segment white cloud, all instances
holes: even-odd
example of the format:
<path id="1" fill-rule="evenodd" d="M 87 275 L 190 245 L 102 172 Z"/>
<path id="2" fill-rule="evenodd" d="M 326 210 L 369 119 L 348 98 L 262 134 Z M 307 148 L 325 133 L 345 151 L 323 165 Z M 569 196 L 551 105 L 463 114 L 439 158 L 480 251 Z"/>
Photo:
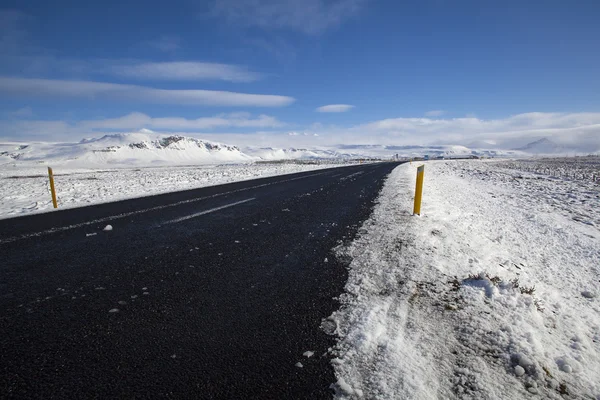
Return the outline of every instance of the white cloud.
<path id="1" fill-rule="evenodd" d="M 29 97 L 73 97 L 90 99 L 101 98 L 160 104 L 220 106 L 281 107 L 292 103 L 296 100 L 291 97 L 274 95 L 251 94 L 223 91 L 201 90 L 173 90 L 152 88 L 143 86 L 108 83 L 103 82 L 37 79 L 4 77 L 0 77 L 0 93 L 5 93 L 11 95 Z"/>
<path id="2" fill-rule="evenodd" d="M 86 132 L 75 132 L 69 124 L 64 121 L 28 120 L 0 120 L 0 139 L 12 141 L 27 141 L 32 139 L 45 141 L 78 140 L 82 139 Z"/>
<path id="3" fill-rule="evenodd" d="M 428 117 L 437 117 L 441 116 L 445 114 L 445 111 L 443 110 L 433 110 L 426 112 L 424 115 Z"/>
<path id="4" fill-rule="evenodd" d="M 328 29 L 336 27 L 346 20 L 357 14 L 366 0 L 215 0 L 211 13 L 212 16 L 224 18 L 233 25 L 254 26 L 267 29 L 289 29 L 312 35 L 320 34 Z"/>
<path id="5" fill-rule="evenodd" d="M 306 132 L 301 133 L 295 132 L 288 132 L 288 136 L 320 136 L 317 134 L 310 134 Z"/>
<path id="6" fill-rule="evenodd" d="M 346 144 L 421 145 L 452 144 L 469 146 L 473 142 L 481 143 L 490 148 L 508 149 L 520 147 L 527 143 L 545 137 L 561 145 L 583 152 L 600 152 L 600 113 L 526 113 L 498 119 L 459 118 L 451 119 L 407 118 L 391 118 L 348 127 L 334 126 L 327 126 L 316 124 L 306 127 L 304 131 L 308 136 L 301 134 L 291 136 L 286 132 L 275 132 L 238 135 L 232 134 L 224 136 L 220 140 L 237 145 L 259 145 L 279 147 L 332 146 Z M 218 140 L 219 134 L 202 135 L 213 140 Z"/>
<path id="7" fill-rule="evenodd" d="M 345 112 L 349 111 L 355 107 L 353 105 L 341 104 L 333 104 L 331 105 L 327 105 L 319 107 L 315 110 L 318 112 L 329 113 L 338 113 Z"/>
<path id="8" fill-rule="evenodd" d="M 130 78 L 154 80 L 188 81 L 203 80 L 220 80 L 234 82 L 251 82 L 261 79 L 262 75 L 258 73 L 250 71 L 244 67 L 226 64 L 212 63 L 189 61 L 181 61 L 177 62 L 149 62 L 126 65 L 115 65 L 110 68 L 110 71 L 118 75 Z"/>
<path id="9" fill-rule="evenodd" d="M 78 140 L 91 134 L 97 136 L 101 130 L 135 130 L 146 128 L 158 131 L 180 131 L 192 136 L 243 146 L 301 147 L 324 146 L 334 146 L 342 144 L 424 145 L 447 144 L 468 145 L 479 142 L 484 147 L 509 149 L 522 146 L 527 143 L 545 137 L 563 146 L 583 152 L 600 152 L 600 113 L 526 113 L 498 119 L 459 118 L 449 119 L 410 118 L 391 118 L 348 127 L 313 124 L 294 132 L 276 129 L 286 124 L 272 117 L 261 115 L 254 117 L 247 113 L 220 114 L 212 117 L 193 119 L 173 118 L 153 118 L 141 113 L 133 113 L 116 119 L 85 121 L 73 124 L 62 121 L 36 121 L 32 120 L 0 121 L 0 135 L 14 140 L 36 137 L 45 140 L 69 139 Z M 229 128 L 243 129 L 245 133 L 224 132 Z"/>
<path id="10" fill-rule="evenodd" d="M 534 140 L 544 137 L 549 138 L 557 143 L 580 148 L 584 151 L 598 151 L 600 147 L 600 113 L 547 113 L 535 112 L 516 115 L 501 119 L 493 119 L 487 120 L 475 118 L 436 119 L 424 118 L 397 118 L 380 120 L 350 128 L 344 131 L 350 135 L 356 135 L 356 139 L 366 144 L 370 138 L 378 137 L 370 143 L 402 144 L 460 144 L 467 145 L 474 141 L 493 141 L 498 147 L 507 148 L 517 147 Z"/>

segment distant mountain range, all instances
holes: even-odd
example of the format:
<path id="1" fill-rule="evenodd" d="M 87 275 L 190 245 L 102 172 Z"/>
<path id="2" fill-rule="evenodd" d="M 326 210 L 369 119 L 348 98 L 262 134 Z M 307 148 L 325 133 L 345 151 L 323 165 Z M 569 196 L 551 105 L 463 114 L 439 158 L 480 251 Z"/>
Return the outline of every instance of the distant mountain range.
<path id="1" fill-rule="evenodd" d="M 244 153 L 261 160 L 274 160 L 297 159 L 343 159 L 364 158 L 368 157 L 366 154 L 358 152 L 345 152 L 334 149 L 314 149 L 292 148 L 287 148 L 287 149 L 267 147 L 263 148 L 253 147 L 247 147 L 243 149 Z"/>
<path id="2" fill-rule="evenodd" d="M 243 163 L 264 160 L 307 159 L 341 159 L 374 158 L 388 159 L 397 155 L 402 158 L 429 155 L 430 158 L 443 157 L 479 156 L 494 157 L 523 157 L 533 154 L 551 154 L 564 153 L 565 149 L 546 139 L 541 139 L 518 149 L 506 150 L 480 149 L 456 145 L 415 146 L 371 145 L 357 145 L 347 144 L 326 148 L 292 148 L 248 147 L 241 149 L 237 147 L 178 135 L 163 135 L 144 130 L 134 133 L 105 135 L 99 138 L 84 139 L 77 143 L 0 143 L 0 165 L 18 164 L 35 165 L 44 164 L 61 165 L 82 168 L 94 168 L 112 166 L 145 166 Z"/>
<path id="3" fill-rule="evenodd" d="M 374 155 L 378 155 L 388 157 L 396 154 L 400 157 L 421 157 L 425 155 L 432 157 L 452 157 L 475 156 L 498 157 L 512 157 L 525 156 L 527 155 L 517 150 L 506 150 L 471 148 L 459 145 L 435 145 L 427 146 L 407 145 L 403 146 L 385 145 L 340 145 L 339 149 L 350 150 L 363 151 Z"/>
<path id="4" fill-rule="evenodd" d="M 546 138 L 543 138 L 536 141 L 529 143 L 522 147 L 516 149 L 514 150 L 520 151 L 531 154 L 563 154 L 569 152 L 566 148 L 557 144 Z"/>

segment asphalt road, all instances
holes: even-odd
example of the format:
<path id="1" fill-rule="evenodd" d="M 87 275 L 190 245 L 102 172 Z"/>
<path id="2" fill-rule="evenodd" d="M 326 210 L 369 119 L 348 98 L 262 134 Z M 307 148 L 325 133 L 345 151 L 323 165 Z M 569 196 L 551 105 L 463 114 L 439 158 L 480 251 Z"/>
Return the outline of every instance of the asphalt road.
<path id="1" fill-rule="evenodd" d="M 255 180 L 0 221 L 0 398 L 214 398 L 308 399 L 331 398 L 330 385 L 335 379 L 327 351 L 336 341 L 321 330 L 321 321 L 339 307 L 335 297 L 341 295 L 347 277 L 346 266 L 331 253 L 336 244 L 353 239 L 361 222 L 368 217 L 387 174 L 398 164 L 386 163 L 331 169 Z M 315 353 L 309 358 L 303 355 L 307 350 Z M 102 230 L 109 223 L 113 231 Z"/>

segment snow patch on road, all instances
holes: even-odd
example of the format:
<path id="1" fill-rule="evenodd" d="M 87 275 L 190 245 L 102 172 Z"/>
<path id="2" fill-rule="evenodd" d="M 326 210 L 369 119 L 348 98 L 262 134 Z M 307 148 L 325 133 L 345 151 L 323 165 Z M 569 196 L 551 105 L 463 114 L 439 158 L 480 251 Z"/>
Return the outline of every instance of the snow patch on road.
<path id="1" fill-rule="evenodd" d="M 600 189 L 577 182 L 552 179 L 522 179 L 526 172 L 505 168 L 493 162 L 471 161 L 427 162 L 421 218 L 411 214 L 417 164 L 400 166 L 388 177 L 372 216 L 362 227 L 360 235 L 352 244 L 335 249 L 338 259 L 350 262 L 346 292 L 339 298 L 343 307 L 322 324 L 339 337 L 332 362 L 338 380 L 334 387 L 338 398 L 418 399 L 449 398 L 516 399 L 536 395 L 550 399 L 581 398 L 600 399 L 600 300 L 593 296 L 600 274 L 600 232 L 597 227 L 600 207 L 592 208 L 585 200 L 600 194 Z M 568 205 L 558 200 L 568 195 L 573 200 Z M 582 216 L 593 225 L 585 224 L 572 215 Z"/>

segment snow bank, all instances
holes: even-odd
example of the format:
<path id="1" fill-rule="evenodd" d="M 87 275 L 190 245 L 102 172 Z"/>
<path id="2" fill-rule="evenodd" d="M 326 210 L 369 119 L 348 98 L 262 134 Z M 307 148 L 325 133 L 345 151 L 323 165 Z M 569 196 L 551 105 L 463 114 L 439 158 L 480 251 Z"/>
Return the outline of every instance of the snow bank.
<path id="1" fill-rule="evenodd" d="M 502 167 L 499 163 L 473 160 L 426 163 L 422 217 L 411 216 L 417 163 L 400 165 L 389 177 L 372 216 L 362 227 L 360 235 L 352 244 L 335 249 L 339 258 L 350 262 L 346 293 L 341 296 L 341 307 L 322 326 L 340 337 L 332 361 L 338 380 L 335 386 L 338 398 L 419 399 L 446 398 L 500 399 L 533 398 L 581 398 L 600 399 L 600 300 L 597 295 L 600 277 L 600 188 L 582 181 L 566 180 Z"/>
<path id="2" fill-rule="evenodd" d="M 86 170 L 60 167 L 54 168 L 55 184 L 58 198 L 59 208 L 67 208 L 183 190 L 258 178 L 347 165 L 327 163 L 327 164 L 255 164 L 209 166 L 115 169 Z M 0 218 L 5 218 L 52 209 L 46 166 L 28 167 L 0 167 Z"/>

